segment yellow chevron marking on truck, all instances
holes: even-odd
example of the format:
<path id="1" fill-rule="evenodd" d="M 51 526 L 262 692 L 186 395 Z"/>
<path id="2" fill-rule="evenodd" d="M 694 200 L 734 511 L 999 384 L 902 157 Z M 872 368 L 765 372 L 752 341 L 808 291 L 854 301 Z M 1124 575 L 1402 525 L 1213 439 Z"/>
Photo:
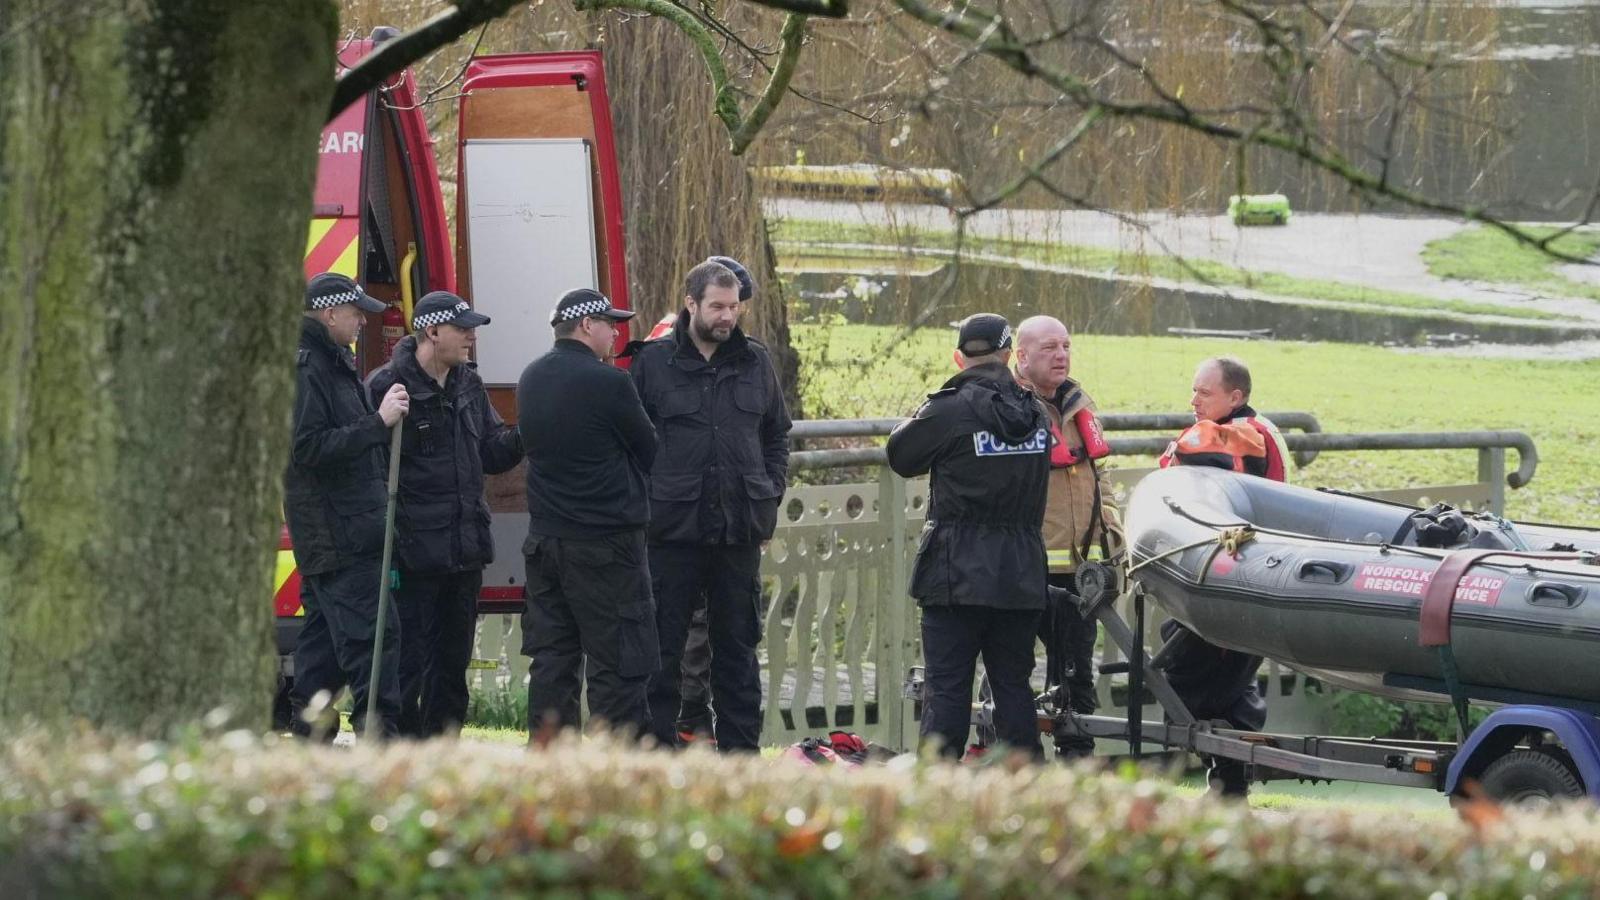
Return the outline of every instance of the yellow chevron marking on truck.
<path id="1" fill-rule="evenodd" d="M 277 552 L 273 593 L 275 597 L 296 570 L 295 558 L 292 550 L 281 550 Z M 306 611 L 302 605 L 296 609 L 295 615 L 304 617 Z"/>
<path id="2" fill-rule="evenodd" d="M 337 220 L 333 218 L 312 218 L 310 225 L 308 240 L 304 256 L 309 256 L 327 235 Z"/>
<path id="3" fill-rule="evenodd" d="M 326 270 L 345 275 L 351 278 L 357 278 L 359 230 L 350 233 L 347 242 L 334 261 Z M 311 220 L 304 257 L 309 258 L 325 240 L 339 240 L 340 235 L 329 235 L 342 220 L 338 218 L 315 218 Z"/>

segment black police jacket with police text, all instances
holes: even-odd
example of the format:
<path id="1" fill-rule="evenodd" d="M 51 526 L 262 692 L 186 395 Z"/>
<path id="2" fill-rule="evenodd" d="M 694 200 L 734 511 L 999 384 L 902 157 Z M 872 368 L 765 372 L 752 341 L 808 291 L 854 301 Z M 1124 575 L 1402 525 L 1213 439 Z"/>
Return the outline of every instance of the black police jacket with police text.
<path id="1" fill-rule="evenodd" d="M 965 370 L 948 380 L 914 415 L 891 432 L 886 449 L 890 467 L 904 478 L 931 473 L 928 512 L 912 576 L 911 593 L 922 606 L 960 605 L 1020 610 L 1045 609 L 1047 565 L 1041 534 L 1049 472 L 1049 427 L 1045 413 L 1032 393 L 1020 386 L 1002 364 L 985 364 Z"/>
<path id="2" fill-rule="evenodd" d="M 483 568 L 494 559 L 494 547 L 490 532 L 490 513 L 483 494 L 484 473 L 500 473 L 514 468 L 524 458 L 520 435 L 515 427 L 505 425 L 490 403 L 486 390 L 472 363 L 451 368 L 442 387 L 416 359 L 417 340 L 413 334 L 400 341 L 391 360 L 368 377 L 369 398 L 376 404 L 395 383 L 403 383 L 411 400 L 403 426 L 396 525 L 395 557 L 400 569 L 425 575 Z"/>
<path id="3" fill-rule="evenodd" d="M 297 358 L 297 378 L 290 462 L 285 473 L 285 512 L 297 565 L 304 576 L 336 571 L 359 560 L 381 556 L 387 494 L 385 481 L 389 430 L 376 413 L 358 377 L 355 362 L 348 348 L 336 344 L 322 322 L 304 317 Z"/>
<path id="4" fill-rule="evenodd" d="M 651 521 L 647 532 L 652 543 L 749 544 L 769 540 L 775 528 L 778 507 L 786 486 L 791 422 L 768 349 L 736 328 L 707 361 L 689 336 L 689 314 L 684 310 L 669 336 L 645 343 L 636 353 L 630 371 L 659 437 L 660 447 L 650 475 Z"/>

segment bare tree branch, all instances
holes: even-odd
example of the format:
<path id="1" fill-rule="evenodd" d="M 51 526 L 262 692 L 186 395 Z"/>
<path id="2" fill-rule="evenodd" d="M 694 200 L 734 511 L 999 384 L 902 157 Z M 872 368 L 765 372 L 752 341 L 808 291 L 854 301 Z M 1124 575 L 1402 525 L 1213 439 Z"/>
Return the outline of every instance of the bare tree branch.
<path id="1" fill-rule="evenodd" d="M 997 191 L 992 196 L 969 207 L 955 211 L 956 215 L 963 220 L 982 211 L 996 207 L 1018 193 L 1030 183 L 1043 183 L 1042 174 L 1080 141 L 1101 118 L 1103 111 L 1099 106 L 1092 106 L 1085 113 L 1071 131 L 1042 158 L 1014 180 Z"/>
<path id="2" fill-rule="evenodd" d="M 754 64 L 766 70 L 770 79 L 775 64 L 768 63 L 765 57 L 783 52 L 781 36 L 778 49 L 764 49 L 753 46 L 734 29 L 715 16 L 713 9 L 705 8 L 695 10 L 685 6 L 681 0 L 670 0 L 673 4 L 681 7 L 705 23 L 709 28 L 748 55 Z M 835 111 L 870 124 L 881 124 L 878 113 L 863 113 L 841 103 L 825 99 L 822 95 L 803 91 L 790 85 L 786 91 L 805 102 Z M 831 24 L 857 26 L 867 24 L 880 25 L 884 23 L 881 16 L 872 16 L 867 18 L 851 20 L 840 19 L 824 20 Z M 774 99 L 774 109 L 778 101 Z"/>
<path id="3" fill-rule="evenodd" d="M 805 16 L 814 16 L 843 19 L 849 15 L 848 0 L 747 0 L 753 4 Z"/>
<path id="4" fill-rule="evenodd" d="M 1020 74 L 1050 86 L 1086 110 L 1097 106 L 1112 117 L 1163 123 L 1236 144 L 1259 145 L 1284 153 L 1339 178 L 1360 195 L 1391 200 L 1418 209 L 1478 223 L 1502 232 L 1520 244 L 1536 248 L 1552 258 L 1575 263 L 1593 263 L 1589 259 L 1556 249 L 1548 237 L 1492 214 L 1481 206 L 1450 203 L 1389 183 L 1385 177 L 1366 172 L 1335 149 L 1314 145 L 1311 131 L 1293 108 L 1280 109 L 1293 131 L 1259 126 L 1247 128 L 1198 115 L 1192 110 L 1160 103 L 1129 103 L 1097 95 L 1091 82 L 1039 60 L 1018 40 L 1000 16 L 967 2 L 943 11 L 921 0 L 893 0 L 898 7 L 927 25 L 953 35 Z M 1291 32 L 1262 16 L 1250 15 L 1250 19 L 1262 29 L 1263 38 L 1275 42 L 1282 50 L 1292 52 L 1284 37 Z M 1280 66 L 1280 73 L 1286 75 L 1281 58 L 1275 62 L 1269 52 L 1267 64 Z M 1222 1 L 1224 6 L 1237 10 L 1242 9 L 1237 2 Z"/>
<path id="5" fill-rule="evenodd" d="M 388 79 L 442 47 L 460 38 L 473 28 L 500 17 L 517 4 L 517 0 L 462 0 L 412 30 L 403 33 L 378 47 L 345 73 L 337 82 L 327 118 L 329 122 L 350 105 L 385 83 Z"/>
<path id="6" fill-rule="evenodd" d="M 1056 94 L 1051 100 L 989 98 L 983 108 L 1038 106 L 1046 112 L 1058 105 L 1077 108 L 1080 120 L 1066 137 L 1010 183 L 958 214 L 958 220 L 1007 201 L 1031 184 L 1059 193 L 1044 175 L 1103 118 L 1161 124 L 1215 139 L 1240 151 L 1255 145 L 1294 158 L 1343 182 L 1355 194 L 1486 225 L 1560 260 L 1589 262 L 1557 247 L 1558 239 L 1593 218 L 1600 200 L 1599 184 L 1580 223 L 1553 233 L 1521 226 L 1475 205 L 1447 201 L 1395 182 L 1390 169 L 1401 148 L 1401 121 L 1423 111 L 1495 131 L 1494 123 L 1479 123 L 1447 107 L 1435 89 L 1440 73 L 1460 65 L 1442 51 L 1408 52 L 1351 24 L 1358 3 L 1347 0 L 1326 11 L 1312 0 L 1216 0 L 1216 19 L 1255 32 L 1258 59 L 1268 74 L 1264 103 L 1241 102 L 1199 109 L 1184 98 L 1182 87 L 1165 84 L 1143 59 L 1114 40 L 1090 32 L 1090 12 L 1064 23 L 1048 1 L 1039 19 L 1011 21 L 1006 0 L 990 9 L 973 0 L 890 0 L 906 17 L 954 39 L 953 53 L 935 58 L 928 45 L 907 41 L 927 66 L 941 73 L 921 98 L 906 101 L 925 116 L 951 102 L 973 106 L 979 98 L 950 98 L 944 91 L 950 75 L 977 59 L 990 59 Z M 793 87 L 813 15 L 850 26 L 848 0 L 744 0 L 751 5 L 787 11 L 777 46 L 752 44 L 718 18 L 718 6 L 705 4 L 696 10 L 688 0 L 572 0 L 578 11 L 626 10 L 668 19 L 693 41 L 713 85 L 715 114 L 728 131 L 733 154 L 743 154 L 767 125 L 787 93 L 814 104 L 844 106 Z M 378 47 L 338 82 L 330 116 L 423 56 L 510 10 L 516 0 L 464 0 L 420 26 Z M 1312 70 L 1336 54 L 1347 54 L 1382 84 L 1391 101 L 1370 119 L 1354 118 L 1359 128 L 1380 129 L 1377 146 L 1343 143 L 1369 155 L 1361 163 L 1351 158 L 1304 100 Z M 764 89 L 745 113 L 723 53 L 734 44 L 769 74 Z M 1084 44 L 1110 59 L 1106 71 L 1084 73 L 1064 68 L 1050 52 L 1061 40 Z M 1424 17 L 1403 17 L 1393 32 L 1426 39 Z M 867 119 L 880 122 L 893 97 L 882 91 Z M 1144 91 L 1117 93 L 1126 86 L 1121 70 L 1139 78 Z M 897 19 L 885 16 L 878 24 L 899 31 Z"/>
<path id="7" fill-rule="evenodd" d="M 806 36 L 807 15 L 791 13 L 785 20 L 781 34 L 782 48 L 763 95 L 731 134 L 731 153 L 741 155 L 754 139 L 784 96 L 795 70 Z"/>
<path id="8" fill-rule="evenodd" d="M 606 9 L 621 9 L 642 12 L 666 19 L 674 24 L 691 39 L 702 57 L 713 85 L 715 113 L 731 134 L 740 127 L 740 115 L 726 66 L 708 28 L 687 10 L 666 0 L 574 0 L 574 8 L 584 12 Z"/>

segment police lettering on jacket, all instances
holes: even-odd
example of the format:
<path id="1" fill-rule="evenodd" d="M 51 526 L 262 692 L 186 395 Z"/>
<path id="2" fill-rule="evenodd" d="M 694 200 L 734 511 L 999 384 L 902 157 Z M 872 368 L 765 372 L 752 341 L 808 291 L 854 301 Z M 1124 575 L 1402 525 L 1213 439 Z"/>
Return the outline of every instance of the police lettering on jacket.
<path id="1" fill-rule="evenodd" d="M 996 437 L 988 431 L 979 431 L 972 435 L 975 453 L 978 457 L 1044 453 L 1049 450 L 1051 442 L 1048 430 L 1041 428 L 1036 431 L 1032 437 L 1020 443 L 1008 444 Z"/>

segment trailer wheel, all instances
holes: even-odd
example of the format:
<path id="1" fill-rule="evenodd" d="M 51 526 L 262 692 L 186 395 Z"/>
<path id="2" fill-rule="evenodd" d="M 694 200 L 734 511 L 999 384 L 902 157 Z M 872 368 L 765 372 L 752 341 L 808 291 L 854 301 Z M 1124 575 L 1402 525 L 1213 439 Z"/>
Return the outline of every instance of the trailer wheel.
<path id="1" fill-rule="evenodd" d="M 1485 792 L 1495 800 L 1508 805 L 1537 808 L 1547 806 L 1554 801 L 1582 797 L 1585 787 L 1566 754 L 1542 750 L 1523 749 L 1511 752 L 1493 762 L 1485 769 L 1481 783 Z"/>

